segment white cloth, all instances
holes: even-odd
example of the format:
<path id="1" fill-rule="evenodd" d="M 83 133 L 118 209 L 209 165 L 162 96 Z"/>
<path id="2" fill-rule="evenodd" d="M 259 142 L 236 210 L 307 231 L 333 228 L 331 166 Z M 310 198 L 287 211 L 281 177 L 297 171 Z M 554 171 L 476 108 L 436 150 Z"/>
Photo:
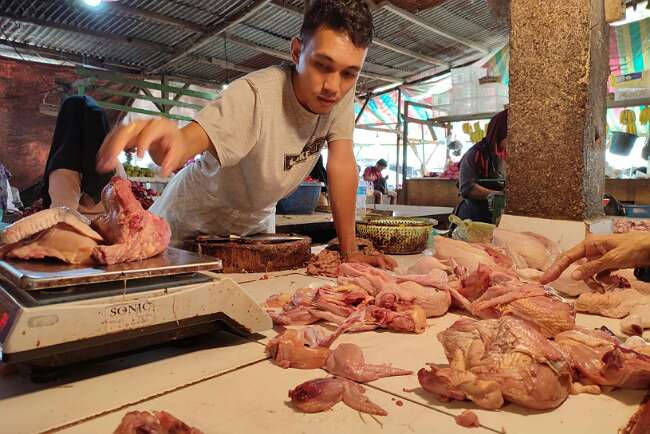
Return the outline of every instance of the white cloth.
<path id="1" fill-rule="evenodd" d="M 175 242 L 200 234 L 209 234 L 223 236 L 248 234 L 274 231 L 274 212 L 277 201 L 294 191 L 313 168 L 324 144 L 336 140 L 353 140 L 354 116 L 353 108 L 354 94 L 353 89 L 326 115 L 313 114 L 302 107 L 296 99 L 291 80 L 292 70 L 287 66 L 276 66 L 254 72 L 234 82 L 225 90 L 220 98 L 204 108 L 194 119 L 207 133 L 216 149 L 219 161 L 207 152 L 194 162 L 175 175 L 150 210 L 166 219 L 172 228 L 172 237 Z"/>

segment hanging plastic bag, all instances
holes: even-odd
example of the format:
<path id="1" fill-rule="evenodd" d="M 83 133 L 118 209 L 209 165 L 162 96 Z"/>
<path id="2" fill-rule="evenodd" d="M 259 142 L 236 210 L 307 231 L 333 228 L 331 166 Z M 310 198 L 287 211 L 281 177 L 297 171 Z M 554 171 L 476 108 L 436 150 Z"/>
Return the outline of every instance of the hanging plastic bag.
<path id="1" fill-rule="evenodd" d="M 496 226 L 495 225 L 481 222 L 475 222 L 469 219 L 463 220 L 453 214 L 449 216 L 449 222 L 453 224 L 457 225 L 451 235 L 453 239 L 462 240 L 462 241 L 480 243 L 490 243 L 492 239 L 492 234 Z"/>

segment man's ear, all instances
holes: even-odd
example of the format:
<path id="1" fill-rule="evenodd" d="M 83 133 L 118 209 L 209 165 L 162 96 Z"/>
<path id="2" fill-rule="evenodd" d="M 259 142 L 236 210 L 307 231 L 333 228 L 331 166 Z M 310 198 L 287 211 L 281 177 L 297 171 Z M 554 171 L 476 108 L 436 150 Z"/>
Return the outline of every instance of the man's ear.
<path id="1" fill-rule="evenodd" d="M 300 56 L 302 49 L 302 42 L 299 37 L 294 37 L 291 41 L 290 49 L 291 53 L 292 63 L 293 61 L 294 65 L 298 65 Z"/>

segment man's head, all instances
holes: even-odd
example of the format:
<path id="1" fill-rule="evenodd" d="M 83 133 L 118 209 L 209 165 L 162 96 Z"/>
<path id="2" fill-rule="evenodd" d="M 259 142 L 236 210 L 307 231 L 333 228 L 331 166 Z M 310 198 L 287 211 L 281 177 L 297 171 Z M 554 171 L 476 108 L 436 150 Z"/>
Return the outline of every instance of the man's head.
<path id="1" fill-rule="evenodd" d="M 291 53 L 296 70 L 293 83 L 299 102 L 308 110 L 315 113 L 324 114 L 330 112 L 336 103 L 353 88 L 365 60 L 368 46 L 372 42 L 373 33 L 372 16 L 368 7 L 363 0 L 315 0 L 306 13 L 299 37 L 292 40 Z"/>
<path id="2" fill-rule="evenodd" d="M 386 160 L 382 159 L 381 159 L 377 161 L 376 166 L 380 171 L 382 171 L 387 168 L 387 164 Z"/>

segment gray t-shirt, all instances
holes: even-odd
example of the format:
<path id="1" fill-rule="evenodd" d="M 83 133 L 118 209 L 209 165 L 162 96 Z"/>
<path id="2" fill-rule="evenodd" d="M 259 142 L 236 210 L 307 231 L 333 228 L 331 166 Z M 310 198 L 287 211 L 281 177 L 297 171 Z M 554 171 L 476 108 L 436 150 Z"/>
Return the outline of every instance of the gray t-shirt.
<path id="1" fill-rule="evenodd" d="M 195 121 L 206 131 L 216 149 L 219 161 L 206 151 L 196 162 L 185 168 L 175 176 L 151 209 L 170 223 L 174 240 L 179 241 L 198 234 L 227 235 L 242 235 L 274 231 L 274 211 L 277 201 L 294 191 L 315 165 L 321 150 L 329 142 L 340 140 L 352 140 L 354 128 L 354 93 L 353 88 L 328 114 L 320 115 L 309 112 L 297 101 L 291 81 L 292 68 L 287 64 L 253 72 L 233 82 L 218 99 L 209 104 L 195 117 Z"/>

